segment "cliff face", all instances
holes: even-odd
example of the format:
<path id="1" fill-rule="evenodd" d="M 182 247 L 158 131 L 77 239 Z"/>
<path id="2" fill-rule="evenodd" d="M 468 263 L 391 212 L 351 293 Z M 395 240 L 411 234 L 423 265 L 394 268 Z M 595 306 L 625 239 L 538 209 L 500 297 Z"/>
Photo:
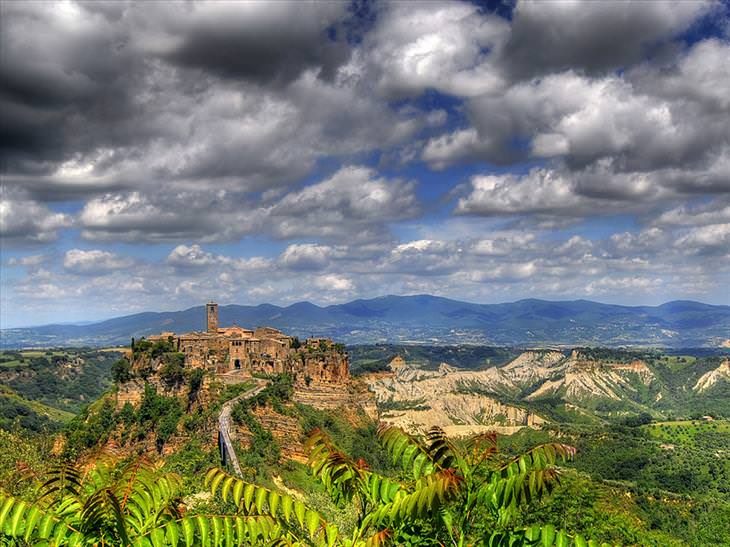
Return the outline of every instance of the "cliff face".
<path id="1" fill-rule="evenodd" d="M 256 408 L 251 412 L 262 427 L 270 431 L 275 440 L 280 447 L 282 459 L 287 459 L 303 463 L 307 463 L 307 453 L 304 444 L 304 432 L 297 418 L 277 412 L 269 405 Z M 231 430 L 232 439 L 240 444 L 242 448 L 249 448 L 253 434 L 245 425 L 238 425 Z"/>
<path id="2" fill-rule="evenodd" d="M 552 369 L 552 373 L 547 374 L 542 384 L 525 398 L 529 400 L 534 400 L 546 396 L 560 395 L 564 401 L 573 401 L 589 398 L 598 398 L 611 399 L 617 401 L 623 399 L 625 394 L 636 392 L 637 381 L 648 387 L 655 379 L 655 375 L 647 365 L 642 360 L 635 360 L 629 363 L 616 363 L 604 362 L 587 359 L 574 351 L 569 357 L 565 358 Z"/>
<path id="3" fill-rule="evenodd" d="M 290 371 L 294 378 L 296 384 L 307 385 L 313 384 L 344 385 L 350 380 L 347 354 L 334 351 L 328 351 L 308 352 L 304 351 L 297 354 L 292 360 Z"/>
<path id="4" fill-rule="evenodd" d="M 403 364 L 402 360 L 395 360 L 390 372 L 368 375 L 367 380 L 377 400 L 382 420 L 399 425 L 413 431 L 422 431 L 435 424 L 453 433 L 472 433 L 481 429 L 508 430 L 525 426 L 538 426 L 547 420 L 540 410 L 534 411 L 536 402 L 546 398 L 559 398 L 575 410 L 597 399 L 646 403 L 649 399 L 659 397 L 660 384 L 652 369 L 643 361 L 638 359 L 628 362 L 613 362 L 592 357 L 579 351 L 574 351 L 568 355 L 557 351 L 527 351 L 505 365 L 476 371 L 456 368 L 444 363 L 436 370 L 426 370 Z M 695 389 L 700 390 L 707 383 L 723 377 L 723 368 L 708 374 L 705 382 L 699 382 Z"/>
<path id="5" fill-rule="evenodd" d="M 324 349 L 304 347 L 281 360 L 263 359 L 258 370 L 265 371 L 267 363 L 276 368 L 271 370 L 272 374 L 288 373 L 292 379 L 291 403 L 302 403 L 321 410 L 335 411 L 354 425 L 362 425 L 363 413 L 376 421 L 378 416 L 374 397 L 364 382 L 350 377 L 347 354 L 332 347 Z M 114 396 L 116 410 L 120 411 L 128 404 L 138 409 L 144 396 L 146 386 L 152 387 L 159 396 L 178 398 L 187 413 L 210 413 L 209 409 L 218 402 L 222 390 L 229 386 L 252 380 L 248 370 L 235 370 L 222 373 L 198 370 L 200 382 L 193 394 L 191 386 L 191 374 L 195 369 L 179 363 L 174 355 L 152 356 L 146 353 L 137 353 L 131 362 L 129 380 L 118 383 Z M 251 411 L 264 428 L 270 430 L 282 450 L 282 458 L 304 462 L 306 458 L 303 440 L 305 434 L 294 410 L 291 414 L 281 414 L 269 406 L 256 407 Z M 135 447 L 127 446 L 118 434 L 112 443 L 119 450 L 160 451 L 164 454 L 175 452 L 192 434 L 203 437 L 212 447 L 216 441 L 216 429 L 213 415 L 200 432 L 188 433 L 179 422 L 176 432 L 167 439 L 162 447 L 158 446 L 153 432 L 134 443 Z M 231 437 L 246 447 L 252 433 L 239 424 L 231 430 Z"/>
<path id="6" fill-rule="evenodd" d="M 693 388 L 695 391 L 700 392 L 706 391 L 721 381 L 730 382 L 730 360 L 725 359 L 717 368 L 702 375 L 698 380 Z"/>
<path id="7" fill-rule="evenodd" d="M 545 421 L 541 416 L 518 407 L 502 403 L 492 397 L 480 393 L 482 386 L 498 389 L 514 389 L 514 384 L 491 369 L 483 371 L 465 371 L 443 364 L 435 371 L 421 370 L 398 363 L 396 370 L 390 374 L 369 375 L 366 379 L 377 401 L 382 421 L 396 425 L 412 432 L 422 432 L 433 426 L 439 426 L 449 434 L 466 435 L 487 430 L 495 430 L 510 433 L 524 426 L 537 426 Z"/>
<path id="8" fill-rule="evenodd" d="M 302 348 L 282 360 L 260 358 L 255 360 L 254 370 L 260 374 L 277 374 L 286 373 L 292 376 L 294 384 L 294 400 L 321 409 L 334 409 L 342 405 L 362 404 L 375 419 L 375 403 L 366 386 L 350 377 L 347 354 L 331 348 L 324 350 L 313 350 Z M 131 363 L 132 378 L 118 385 L 117 396 L 117 407 L 122 408 L 126 402 L 135 406 L 140 403 L 146 383 L 155 388 L 160 395 L 182 397 L 189 391 L 184 375 L 191 369 L 182 366 L 176 373 L 179 377 L 170 382 L 171 366 L 165 356 L 153 357 L 145 354 L 135 356 Z M 212 382 L 219 381 L 225 383 L 240 383 L 251 377 L 247 371 L 239 370 L 204 376 L 203 383 L 200 389 L 201 395 L 205 396 Z"/>

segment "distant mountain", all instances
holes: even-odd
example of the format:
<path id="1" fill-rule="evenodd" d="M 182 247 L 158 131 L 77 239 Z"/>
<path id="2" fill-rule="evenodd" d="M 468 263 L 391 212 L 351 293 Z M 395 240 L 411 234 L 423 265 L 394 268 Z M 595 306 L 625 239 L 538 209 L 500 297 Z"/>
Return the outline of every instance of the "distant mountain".
<path id="1" fill-rule="evenodd" d="M 658 306 L 619 306 L 583 300 L 568 301 L 522 300 L 513 303 L 493 304 L 476 304 L 427 295 L 411 296 L 388 296 L 323 307 L 303 302 L 284 307 L 267 304 L 252 306 L 229 305 L 220 307 L 220 325 L 235 324 L 251 327 L 262 325 L 272 326 L 299 336 L 328 336 L 349 344 L 384 342 L 406 343 L 506 345 L 536 347 L 553 346 L 627 346 L 716 347 L 730 340 L 730 306 L 718 306 L 689 301 L 674 301 Z M 203 305 L 181 311 L 156 313 L 146 312 L 85 325 L 51 325 L 28 328 L 7 329 L 0 331 L 0 345 L 5 348 L 126 344 L 131 339 L 165 331 L 181 332 L 204 329 L 205 317 Z"/>

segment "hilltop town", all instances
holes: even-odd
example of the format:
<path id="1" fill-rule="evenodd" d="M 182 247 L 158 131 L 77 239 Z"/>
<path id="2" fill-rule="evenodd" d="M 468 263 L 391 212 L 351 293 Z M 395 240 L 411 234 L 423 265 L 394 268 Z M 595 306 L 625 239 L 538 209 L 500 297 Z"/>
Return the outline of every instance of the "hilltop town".
<path id="1" fill-rule="evenodd" d="M 250 444 L 255 432 L 242 423 L 235 424 L 229 419 L 224 402 L 257 386 L 287 386 L 285 399 L 292 404 L 300 403 L 321 410 L 336 410 L 353 423 L 378 416 L 375 399 L 365 383 L 350 376 L 348 355 L 344 346 L 326 338 L 310 338 L 302 340 L 270 327 L 245 328 L 237 325 L 219 326 L 218 304 L 210 302 L 205 306 L 204 330 L 183 333 L 165 332 L 133 341 L 126 357 L 118 362 L 114 371 L 113 405 L 116 413 L 146 412 L 144 408 L 156 406 L 154 401 L 174 400 L 178 403 L 167 403 L 182 409 L 190 421 L 204 415 L 204 425 L 194 433 L 212 444 L 219 433 L 225 434 L 226 442 L 237 442 L 244 447 Z M 252 417 L 265 427 L 282 446 L 282 457 L 304 461 L 303 428 L 292 407 L 288 411 L 277 405 L 261 404 L 251 409 Z M 190 432 L 176 424 L 167 435 L 147 435 L 135 450 L 149 451 L 156 449 L 166 454 L 174 453 L 190 439 Z M 124 435 L 120 433 L 112 436 L 115 444 L 124 443 Z M 216 421 L 219 417 L 226 426 L 222 428 Z"/>
<path id="2" fill-rule="evenodd" d="M 262 326 L 252 330 L 235 325 L 226 327 L 219 327 L 218 305 L 210 301 L 206 306 L 206 331 L 179 334 L 168 332 L 150 336 L 147 343 L 166 343 L 172 345 L 172 350 L 184 354 L 184 367 L 190 369 L 202 369 L 220 375 L 236 373 L 237 378 L 254 375 L 291 374 L 294 380 L 307 385 L 314 383 L 346 383 L 349 377 L 347 354 L 344 345 L 335 343 L 329 338 L 309 338 L 303 342 L 274 328 Z"/>

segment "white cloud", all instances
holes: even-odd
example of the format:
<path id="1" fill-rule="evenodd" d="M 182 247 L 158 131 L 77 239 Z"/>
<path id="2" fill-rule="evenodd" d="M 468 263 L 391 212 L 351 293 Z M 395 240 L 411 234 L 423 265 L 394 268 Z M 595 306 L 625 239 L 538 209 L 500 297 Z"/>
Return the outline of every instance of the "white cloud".
<path id="1" fill-rule="evenodd" d="M 279 258 L 279 262 L 285 267 L 291 270 L 319 270 L 325 268 L 329 263 L 335 252 L 333 248 L 328 246 L 313 244 L 293 244 L 286 248 Z"/>
<path id="2" fill-rule="evenodd" d="M 134 260 L 128 257 L 122 257 L 110 252 L 99 250 L 93 250 L 71 249 L 66 252 L 64 257 L 63 266 L 67 271 L 80 274 L 101 274 L 115 271 L 133 266 Z"/>
<path id="3" fill-rule="evenodd" d="M 211 253 L 203 251 L 199 245 L 194 244 L 189 246 L 185 245 L 180 245 L 174 248 L 167 257 L 166 262 L 170 265 L 180 267 L 199 267 L 208 266 L 219 262 L 218 258 Z"/>
<path id="4" fill-rule="evenodd" d="M 730 257 L 730 223 L 724 223 L 722 224 L 710 224 L 705 226 L 695 227 L 690 229 L 675 242 L 675 247 L 682 249 L 690 253 L 696 253 L 700 254 L 711 253 L 717 253 Z"/>
<path id="5" fill-rule="evenodd" d="M 25 199 L 18 199 L 3 195 L 0 205 L 0 236 L 9 244 L 32 244 L 52 242 L 57 239 L 59 230 L 71 226 L 72 220 L 68 214 L 54 212 L 45 206 L 34 201 Z"/>
<path id="6" fill-rule="evenodd" d="M 452 95 L 469 96 L 500 89 L 503 85 L 502 78 L 491 62 L 491 51 L 505 41 L 509 32 L 509 23 L 498 16 L 481 14 L 476 6 L 461 2 L 418 2 L 396 3 L 388 5 L 378 16 L 376 28 L 366 36 L 363 54 L 368 70 L 375 75 L 378 91 L 389 97 L 397 97 L 419 95 L 429 88 Z"/>
<path id="7" fill-rule="evenodd" d="M 650 293 L 658 291 L 662 287 L 663 283 L 661 278 L 631 277 L 624 277 L 608 276 L 589 282 L 585 288 L 586 295 L 596 295 L 615 294 L 619 292 L 623 292 L 631 294 L 640 293 Z"/>
<path id="8" fill-rule="evenodd" d="M 354 285 L 352 281 L 345 276 L 332 274 L 316 277 L 314 281 L 314 285 L 321 290 L 341 292 L 344 291 L 350 291 L 354 289 Z"/>
<path id="9" fill-rule="evenodd" d="M 8 260 L 8 264 L 12 266 L 19 266 L 32 267 L 40 265 L 48 260 L 48 256 L 41 254 L 36 255 L 31 255 L 20 257 L 12 257 Z"/>

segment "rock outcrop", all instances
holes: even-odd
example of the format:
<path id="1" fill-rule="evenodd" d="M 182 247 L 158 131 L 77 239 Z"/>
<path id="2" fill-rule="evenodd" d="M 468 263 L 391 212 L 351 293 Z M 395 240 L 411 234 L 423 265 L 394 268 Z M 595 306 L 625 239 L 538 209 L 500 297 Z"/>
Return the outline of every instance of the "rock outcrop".
<path id="1" fill-rule="evenodd" d="M 399 366 L 394 373 L 387 375 L 369 375 L 367 379 L 378 403 L 381 420 L 401 427 L 412 432 L 422 432 L 433 426 L 440 426 L 450 434 L 463 435 L 481 431 L 508 428 L 512 430 L 525 426 L 537 426 L 545 421 L 542 417 L 519 407 L 502 403 L 483 393 L 514 389 L 514 384 L 503 376 L 496 368 L 482 371 L 467 371 L 443 364 L 435 371 L 427 371 L 404 365 Z"/>
<path id="2" fill-rule="evenodd" d="M 525 400 L 533 400 L 549 396 L 559 396 L 568 401 L 597 397 L 616 400 L 622 399 L 621 393 L 637 391 L 633 383 L 637 380 L 648 386 L 655 378 L 654 374 L 644 362 L 637 359 L 629 363 L 608 363 L 585 358 L 578 351 L 573 351 L 570 356 L 554 364 L 549 369 L 540 369 L 535 378 L 544 380 L 534 391 L 527 396 Z M 511 364 L 504 368 L 509 370 Z"/>
<path id="3" fill-rule="evenodd" d="M 702 392 L 707 390 L 714 386 L 719 382 L 725 381 L 726 382 L 730 382 L 730 360 L 726 359 L 716 368 L 702 375 L 698 380 L 694 386 L 693 389 L 698 392 Z"/>

